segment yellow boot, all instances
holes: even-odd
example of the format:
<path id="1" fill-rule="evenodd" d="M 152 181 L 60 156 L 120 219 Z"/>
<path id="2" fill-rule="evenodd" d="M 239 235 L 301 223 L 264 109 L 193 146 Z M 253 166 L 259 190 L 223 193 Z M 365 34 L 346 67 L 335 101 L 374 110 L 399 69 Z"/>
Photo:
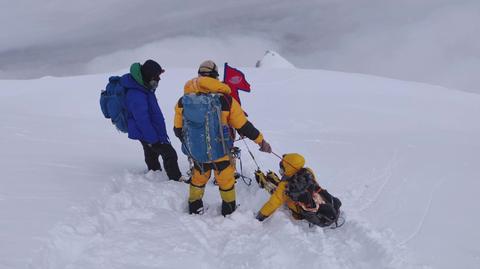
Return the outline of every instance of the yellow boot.
<path id="1" fill-rule="evenodd" d="M 189 205 L 189 213 L 192 214 L 203 214 L 204 212 L 203 202 L 202 199 L 204 194 L 205 186 L 199 187 L 195 186 L 192 184 L 190 184 L 189 199 L 188 201 Z"/>

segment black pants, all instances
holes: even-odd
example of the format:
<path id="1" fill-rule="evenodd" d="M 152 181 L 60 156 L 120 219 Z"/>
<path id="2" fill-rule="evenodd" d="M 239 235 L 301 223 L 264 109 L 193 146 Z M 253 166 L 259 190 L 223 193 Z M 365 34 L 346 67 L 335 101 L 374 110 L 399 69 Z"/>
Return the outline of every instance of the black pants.
<path id="1" fill-rule="evenodd" d="M 177 154 L 175 150 L 171 144 L 162 144 L 158 143 L 154 144 L 150 147 L 147 143 L 141 141 L 142 146 L 144 151 L 145 161 L 149 170 L 158 171 L 156 170 L 161 170 L 161 166 L 159 162 L 159 156 L 161 156 L 163 160 L 163 165 L 169 179 L 178 181 L 180 179 L 181 175 L 178 164 L 178 158 Z"/>

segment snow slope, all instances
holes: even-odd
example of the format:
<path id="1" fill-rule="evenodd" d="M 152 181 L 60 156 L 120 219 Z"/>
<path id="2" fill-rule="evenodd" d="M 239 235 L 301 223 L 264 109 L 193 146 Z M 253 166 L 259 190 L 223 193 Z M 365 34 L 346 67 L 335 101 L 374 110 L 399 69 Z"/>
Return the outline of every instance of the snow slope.
<path id="1" fill-rule="evenodd" d="M 116 132 L 102 116 L 98 106 L 98 91 L 103 88 L 108 75 L 40 79 L 27 81 L 0 81 L 0 149 L 1 170 L 0 185 L 0 268 L 21 268 L 28 264 L 33 268 L 184 268 L 191 265 L 200 268 L 289 268 L 301 266 L 313 268 L 476 268 L 480 267 L 479 227 L 477 188 L 479 175 L 480 96 L 428 85 L 361 75 L 317 70 L 248 68 L 244 72 L 254 88 L 251 94 L 241 94 L 242 100 L 251 120 L 263 132 L 276 153 L 299 152 L 307 158 L 307 165 L 316 171 L 321 184 L 342 199 L 347 219 L 345 226 L 337 230 L 310 229 L 307 225 L 292 220 L 286 210 L 280 210 L 268 221 L 260 224 L 252 217 L 269 196 L 254 185 L 248 187 L 241 181 L 237 183 L 239 210 L 230 217 L 219 217 L 220 200 L 216 186 L 208 184 L 205 199 L 210 208 L 204 216 L 186 215 L 187 184 L 166 181 L 164 173 L 145 173 L 140 144 Z M 174 106 L 184 82 L 196 74 L 194 69 L 169 69 L 162 79 L 157 95 L 166 117 L 170 136 Z M 254 143 L 247 142 L 263 169 L 278 169 L 278 160 L 274 156 L 258 152 Z M 251 176 L 255 166 L 249 157 L 244 144 L 239 143 L 243 151 L 244 173 Z M 182 155 L 179 164 L 184 172 L 189 165 Z M 172 138 L 175 148 L 179 148 L 178 140 Z"/>

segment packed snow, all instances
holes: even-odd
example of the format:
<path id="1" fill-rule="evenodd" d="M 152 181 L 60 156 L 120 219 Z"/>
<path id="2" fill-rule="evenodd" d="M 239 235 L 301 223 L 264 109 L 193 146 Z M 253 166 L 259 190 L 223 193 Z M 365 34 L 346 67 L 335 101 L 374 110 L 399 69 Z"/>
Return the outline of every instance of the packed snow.
<path id="1" fill-rule="evenodd" d="M 186 214 L 188 184 L 167 181 L 164 172 L 146 172 L 141 145 L 118 132 L 102 115 L 98 103 L 99 93 L 112 73 L 86 76 L 15 81 L 0 81 L 1 159 L 0 196 L 0 268 L 183 268 L 191 266 L 202 268 L 477 268 L 480 264 L 478 201 L 479 175 L 480 95 L 472 94 L 429 85 L 355 74 L 288 68 L 241 68 L 252 86 L 252 93 L 241 93 L 242 101 L 251 121 L 262 131 L 276 153 L 298 152 L 306 157 L 307 163 L 316 173 L 320 184 L 342 200 L 347 221 L 343 227 L 335 230 L 308 227 L 306 223 L 293 220 L 286 209 L 281 209 L 262 224 L 253 217 L 268 198 L 268 194 L 254 183 L 248 187 L 241 179 L 237 183 L 239 209 L 226 219 L 220 215 L 220 198 L 216 186 L 210 183 L 206 189 L 205 202 L 209 208 L 201 217 Z M 173 106 L 181 95 L 184 82 L 197 74 L 195 69 L 166 68 L 157 93 L 174 146 L 178 150 L 180 146 L 172 131 Z M 272 155 L 259 152 L 255 143 L 238 141 L 237 145 L 242 148 L 243 174 L 252 178 L 256 166 L 246 151 L 249 146 L 262 169 L 278 170 L 278 159 Z M 186 173 L 189 164 L 179 150 L 181 170 Z"/>

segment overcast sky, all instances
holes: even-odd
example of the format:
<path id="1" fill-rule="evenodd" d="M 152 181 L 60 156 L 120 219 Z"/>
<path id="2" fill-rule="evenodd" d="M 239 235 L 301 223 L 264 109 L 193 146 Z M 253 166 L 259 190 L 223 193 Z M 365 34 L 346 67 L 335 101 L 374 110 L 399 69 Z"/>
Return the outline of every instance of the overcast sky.
<path id="1" fill-rule="evenodd" d="M 480 1 L 474 0 L 302 0 L 268 0 L 258 1 L 210 0 L 207 7 L 204 1 L 191 0 L 175 1 L 144 1 L 109 0 L 95 1 L 46 0 L 40 1 L 30 0 L 0 1 L 0 78 L 26 78 L 50 75 L 68 75 L 110 71 L 128 67 L 130 62 L 153 58 L 166 67 L 194 67 L 203 59 L 210 58 L 220 61 L 227 61 L 240 66 L 253 66 L 267 48 L 276 50 L 295 65 L 302 68 L 319 68 L 372 74 L 407 80 L 421 81 L 456 88 L 480 91 L 480 76 L 475 73 L 480 67 Z"/>

